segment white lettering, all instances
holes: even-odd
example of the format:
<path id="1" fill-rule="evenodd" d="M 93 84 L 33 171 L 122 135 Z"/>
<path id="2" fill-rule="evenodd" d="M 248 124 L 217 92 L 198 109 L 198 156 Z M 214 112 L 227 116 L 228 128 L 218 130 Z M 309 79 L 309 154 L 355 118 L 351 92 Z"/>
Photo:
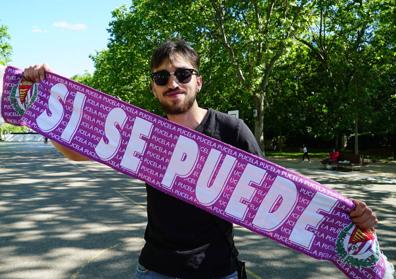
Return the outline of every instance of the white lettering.
<path id="1" fill-rule="evenodd" d="M 211 149 L 202 170 L 197 182 L 196 189 L 196 196 L 199 202 L 207 206 L 211 205 L 216 202 L 220 195 L 228 180 L 232 170 L 234 167 L 236 160 L 233 156 L 226 155 L 224 160 L 221 165 L 220 169 L 217 174 L 211 186 L 210 183 L 212 181 L 221 159 L 221 152 L 215 149 Z"/>
<path id="2" fill-rule="evenodd" d="M 147 143 L 142 137 L 143 136 L 150 137 L 152 130 L 153 124 L 148 121 L 138 117 L 136 117 L 134 123 L 128 144 L 121 162 L 120 166 L 129 170 L 135 173 L 137 172 L 139 168 L 141 163 L 141 159 L 136 156 L 143 154 L 145 149 L 146 149 Z"/>
<path id="3" fill-rule="evenodd" d="M 105 161 L 111 160 L 116 154 L 118 150 L 121 143 L 121 136 L 120 131 L 124 126 L 126 122 L 127 118 L 125 111 L 120 108 L 113 108 L 109 113 L 106 118 L 105 125 L 104 134 L 101 139 L 97 146 L 95 147 L 95 151 L 100 158 Z"/>
<path id="4" fill-rule="evenodd" d="M 82 118 L 82 113 L 86 97 L 85 95 L 77 91 L 73 102 L 73 109 L 71 117 L 61 136 L 62 139 L 69 143 L 70 143 L 73 137 L 77 130 Z"/>
<path id="5" fill-rule="evenodd" d="M 324 211 L 329 213 L 335 205 L 337 201 L 336 199 L 323 194 L 319 192 L 317 192 L 310 203 L 297 221 L 296 225 L 294 227 L 290 236 L 290 240 L 296 244 L 304 247 L 305 248 L 310 249 L 313 242 L 314 237 L 314 233 L 307 230 L 308 227 L 318 228 L 322 220 L 325 220 L 324 216 L 319 211 Z"/>
<path id="6" fill-rule="evenodd" d="M 164 176 L 161 183 L 164 187 L 168 188 L 172 188 L 174 181 L 177 176 L 184 177 L 189 176 L 198 160 L 199 151 L 197 143 L 193 140 L 183 136 L 179 136 L 174 150 L 170 161 Z"/>
<path id="7" fill-rule="evenodd" d="M 247 205 L 242 202 L 251 202 L 252 199 L 256 190 L 255 188 L 251 186 L 254 183 L 261 185 L 265 177 L 266 171 L 248 163 L 241 176 L 232 194 L 225 210 L 226 213 L 239 219 L 242 220 L 244 219 L 247 212 Z"/>
<path id="8" fill-rule="evenodd" d="M 278 176 L 269 190 L 267 194 L 264 198 L 260 206 L 252 223 L 253 225 L 258 227 L 263 230 L 270 231 L 276 230 L 280 225 L 284 223 L 287 218 L 291 213 L 295 206 L 297 201 L 297 190 L 295 184 L 291 181 L 285 178 Z"/>
<path id="9" fill-rule="evenodd" d="M 60 100 L 65 101 L 69 92 L 66 86 L 61 83 L 59 83 L 51 87 L 50 92 L 50 96 L 48 102 L 48 109 L 40 114 L 35 121 L 40 129 L 45 132 L 50 132 L 54 130 L 61 122 L 64 116 L 64 108 Z"/>

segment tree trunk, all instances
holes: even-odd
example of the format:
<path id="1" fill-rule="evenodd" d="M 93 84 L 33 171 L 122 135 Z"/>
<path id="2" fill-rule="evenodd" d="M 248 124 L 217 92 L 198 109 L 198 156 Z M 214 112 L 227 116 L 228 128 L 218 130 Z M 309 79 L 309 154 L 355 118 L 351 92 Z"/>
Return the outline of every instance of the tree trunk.
<path id="1" fill-rule="evenodd" d="M 354 135 L 355 133 L 354 142 L 354 154 L 357 155 L 359 154 L 359 145 L 358 136 L 359 138 L 358 131 L 358 118 L 356 115 L 355 124 L 355 128 Z"/>
<path id="2" fill-rule="evenodd" d="M 255 107 L 257 111 L 257 115 L 255 121 L 255 127 L 254 131 L 255 137 L 263 153 L 264 156 L 265 154 L 264 133 L 264 94 L 255 94 L 254 101 L 255 103 Z"/>
<path id="3" fill-rule="evenodd" d="M 343 134 L 341 140 L 340 150 L 342 150 L 347 148 L 348 139 L 347 135 Z"/>

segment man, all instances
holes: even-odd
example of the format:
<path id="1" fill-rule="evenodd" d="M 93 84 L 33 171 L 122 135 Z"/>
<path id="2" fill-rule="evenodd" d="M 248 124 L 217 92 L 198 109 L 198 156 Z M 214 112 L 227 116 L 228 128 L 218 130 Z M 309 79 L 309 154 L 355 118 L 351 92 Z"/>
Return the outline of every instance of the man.
<path id="1" fill-rule="evenodd" d="M 302 161 L 306 161 L 305 160 L 306 157 L 310 163 L 310 158 L 308 152 L 308 150 L 305 144 L 303 146 L 303 157 Z"/>
<path id="2" fill-rule="evenodd" d="M 145 234 L 146 243 L 141 252 L 135 278 L 193 278 L 206 279 L 219 278 L 236 279 L 238 262 L 237 257 L 238 252 L 234 246 L 232 224 L 209 214 L 204 211 L 165 194 L 147 185 L 147 207 L 148 221 Z M 201 108 L 196 101 L 196 97 L 202 87 L 203 81 L 199 73 L 199 58 L 196 52 L 185 42 L 181 40 L 166 42 L 155 51 L 151 60 L 152 79 L 151 86 L 153 94 L 157 98 L 165 112 L 168 119 L 176 123 L 195 130 L 252 153 L 261 156 L 261 151 L 252 133 L 242 121 L 214 110 Z M 356 201 L 356 208 L 351 213 L 351 217 L 358 226 L 364 229 L 373 228 L 377 221 L 375 216 L 372 212 L 364 203 Z M 25 70 L 24 75 L 27 80 L 37 81 L 44 79 L 48 66 L 42 65 L 31 67 Z M 85 160 L 86 158 L 58 144 L 54 143 L 57 148 L 69 158 L 73 160 Z"/>

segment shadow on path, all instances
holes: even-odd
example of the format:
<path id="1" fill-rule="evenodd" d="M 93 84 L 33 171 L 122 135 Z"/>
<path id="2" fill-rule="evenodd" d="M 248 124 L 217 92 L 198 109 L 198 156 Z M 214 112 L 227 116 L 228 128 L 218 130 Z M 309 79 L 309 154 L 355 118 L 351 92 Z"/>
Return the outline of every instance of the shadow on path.
<path id="1" fill-rule="evenodd" d="M 64 159 L 49 145 L 33 143 L 0 143 L 0 279 L 43 278 L 108 278 L 115 279 L 132 278 L 139 252 L 143 244 L 143 236 L 146 223 L 145 191 L 144 184 L 97 163 L 91 162 L 73 163 Z M 374 208 L 381 220 L 378 232 L 384 252 L 396 265 L 395 212 L 395 189 L 396 171 L 373 167 L 362 172 L 340 173 L 322 170 L 315 164 L 302 164 L 292 161 L 279 161 L 278 163 L 297 170 L 302 173 L 341 192 L 349 197 L 362 199 Z M 249 278 L 344 278 L 340 271 L 328 262 L 320 262 L 303 255 L 284 248 L 272 241 L 237 226 L 236 231 L 236 241 L 242 257 L 247 263 Z"/>

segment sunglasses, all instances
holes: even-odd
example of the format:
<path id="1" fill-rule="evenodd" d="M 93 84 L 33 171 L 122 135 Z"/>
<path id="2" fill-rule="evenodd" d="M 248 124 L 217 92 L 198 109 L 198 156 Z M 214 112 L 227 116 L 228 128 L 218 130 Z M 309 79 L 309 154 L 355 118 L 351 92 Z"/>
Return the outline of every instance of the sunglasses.
<path id="1" fill-rule="evenodd" d="M 192 75 L 199 75 L 198 71 L 194 69 L 182 68 L 177 68 L 173 73 L 166 71 L 168 70 L 163 70 L 152 73 L 151 72 L 151 77 L 155 83 L 156 84 L 160 86 L 163 86 L 167 84 L 171 75 L 174 75 L 179 83 L 185 84 L 190 82 L 192 77 Z"/>

